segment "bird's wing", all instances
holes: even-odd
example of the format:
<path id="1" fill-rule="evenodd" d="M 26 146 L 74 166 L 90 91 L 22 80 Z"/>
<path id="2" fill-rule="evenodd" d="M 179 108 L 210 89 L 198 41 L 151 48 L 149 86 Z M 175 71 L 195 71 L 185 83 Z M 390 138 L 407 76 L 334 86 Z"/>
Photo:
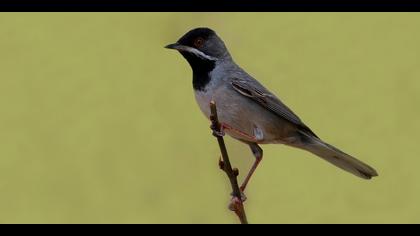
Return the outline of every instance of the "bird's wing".
<path id="1" fill-rule="evenodd" d="M 301 129 L 308 132 L 316 137 L 318 136 L 308 127 L 301 121 L 299 117 L 295 114 L 282 102 L 278 98 L 256 81 L 245 80 L 241 79 L 235 78 L 230 81 L 233 89 L 242 95 L 249 98 L 260 105 L 272 112 L 278 116 L 294 124 Z"/>

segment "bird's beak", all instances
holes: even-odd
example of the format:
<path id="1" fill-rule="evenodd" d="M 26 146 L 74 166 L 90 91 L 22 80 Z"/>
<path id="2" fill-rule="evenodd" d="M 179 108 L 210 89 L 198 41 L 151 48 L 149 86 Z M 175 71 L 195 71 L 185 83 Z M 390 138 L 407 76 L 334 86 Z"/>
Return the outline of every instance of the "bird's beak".
<path id="1" fill-rule="evenodd" d="M 173 44 L 166 45 L 165 48 L 170 49 L 180 50 L 182 47 L 182 45 L 178 43 L 171 43 Z"/>

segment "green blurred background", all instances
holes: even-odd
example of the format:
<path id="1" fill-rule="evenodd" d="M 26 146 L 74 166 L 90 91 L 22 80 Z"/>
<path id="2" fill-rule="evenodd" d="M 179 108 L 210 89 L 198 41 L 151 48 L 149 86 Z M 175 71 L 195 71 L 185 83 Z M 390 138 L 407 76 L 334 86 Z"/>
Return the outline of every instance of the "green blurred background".
<path id="1" fill-rule="evenodd" d="M 419 121 L 420 83 L 420 15 L 413 13 L 116 13 L 0 13 L 0 223 L 236 223 L 237 219 L 226 207 L 229 200 L 230 187 L 224 173 L 217 168 L 219 152 L 216 141 L 210 134 L 209 123 L 200 112 L 194 100 L 191 82 L 191 68 L 177 52 L 163 49 L 164 45 L 175 41 L 192 27 L 205 26 L 213 28 L 225 41 L 237 63 L 277 94 L 322 138 L 372 165 L 379 171 L 380 177 L 370 181 L 360 180 L 303 151 L 272 145 L 264 146 L 265 158 L 247 190 L 246 210 L 251 223 L 420 223 Z M 233 162 L 244 175 L 254 158 L 246 146 L 228 138 L 228 148 Z"/>

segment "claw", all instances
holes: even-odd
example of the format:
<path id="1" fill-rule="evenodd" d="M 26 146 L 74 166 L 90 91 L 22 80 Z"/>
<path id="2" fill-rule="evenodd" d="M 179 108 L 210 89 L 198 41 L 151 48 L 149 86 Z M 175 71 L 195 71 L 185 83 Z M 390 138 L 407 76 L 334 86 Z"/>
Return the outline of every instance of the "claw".
<path id="1" fill-rule="evenodd" d="M 248 199 L 247 198 L 243 191 L 241 189 L 241 198 L 242 202 L 244 202 Z M 233 196 L 233 193 L 229 194 L 233 197 L 232 200 L 235 198 L 238 198 L 235 196 Z"/>
<path id="2" fill-rule="evenodd" d="M 215 126 L 217 125 L 212 123 L 210 126 L 210 128 L 213 132 L 213 134 L 212 132 L 213 136 L 218 137 L 223 137 L 225 134 L 224 130 L 223 125 L 220 125 L 220 130 L 217 129 L 219 128 Z"/>
<path id="3" fill-rule="evenodd" d="M 213 130 L 213 136 L 217 137 L 221 137 L 225 136 L 225 132 L 223 130 L 217 131 L 218 130 Z"/>
<path id="4" fill-rule="evenodd" d="M 228 206 L 228 209 L 232 211 L 237 212 L 240 208 L 241 204 L 242 206 L 243 201 L 239 200 L 237 197 L 233 197 L 231 200 L 231 201 Z"/>
<path id="5" fill-rule="evenodd" d="M 214 123 L 211 123 L 210 128 L 212 130 L 218 129 L 217 128 Z"/>

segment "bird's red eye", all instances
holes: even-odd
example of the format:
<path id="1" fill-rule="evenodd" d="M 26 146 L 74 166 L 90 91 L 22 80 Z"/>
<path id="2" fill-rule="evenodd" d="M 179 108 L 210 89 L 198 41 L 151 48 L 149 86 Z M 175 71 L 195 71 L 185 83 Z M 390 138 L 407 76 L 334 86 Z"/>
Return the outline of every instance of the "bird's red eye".
<path id="1" fill-rule="evenodd" d="M 204 39 L 200 37 L 196 39 L 195 38 L 194 45 L 196 48 L 200 48 L 203 44 L 204 43 Z"/>

